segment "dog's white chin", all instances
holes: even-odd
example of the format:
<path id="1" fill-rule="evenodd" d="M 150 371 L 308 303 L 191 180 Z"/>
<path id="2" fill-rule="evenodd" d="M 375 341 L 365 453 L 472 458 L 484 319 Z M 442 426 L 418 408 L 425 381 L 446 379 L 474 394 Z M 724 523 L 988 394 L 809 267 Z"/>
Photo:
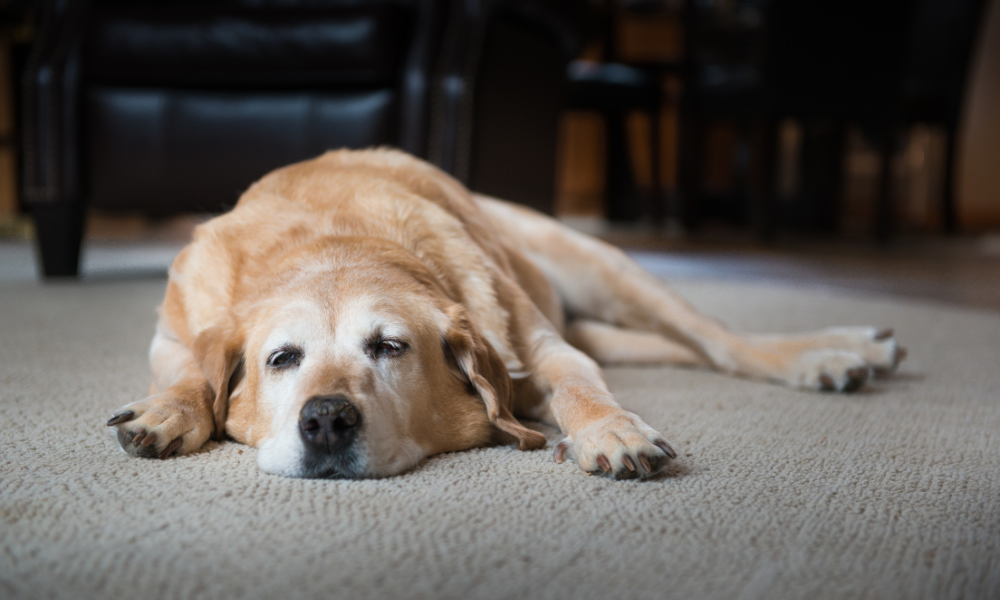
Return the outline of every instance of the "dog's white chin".
<path id="1" fill-rule="evenodd" d="M 280 435 L 273 438 L 268 439 L 258 448 L 257 463 L 259 468 L 264 472 L 289 477 L 302 477 L 302 462 L 304 454 L 304 448 L 299 440 Z"/>
<path id="2" fill-rule="evenodd" d="M 306 450 L 298 437 L 279 435 L 264 441 L 258 449 L 257 458 L 258 467 L 264 472 L 281 476 L 295 478 L 315 476 L 307 474 L 304 465 Z M 363 446 L 357 449 L 361 463 L 350 477 L 383 477 L 401 474 L 416 466 L 424 456 L 422 449 L 412 440 L 396 441 L 388 459 L 378 464 L 372 464 L 370 450 L 366 452 Z"/>

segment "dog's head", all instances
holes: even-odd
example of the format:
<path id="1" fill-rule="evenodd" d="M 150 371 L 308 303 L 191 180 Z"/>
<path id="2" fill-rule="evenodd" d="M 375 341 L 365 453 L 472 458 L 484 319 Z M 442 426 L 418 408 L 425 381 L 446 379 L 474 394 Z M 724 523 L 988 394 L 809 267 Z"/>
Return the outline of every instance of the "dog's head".
<path id="1" fill-rule="evenodd" d="M 259 448 L 258 463 L 264 471 L 295 477 L 373 477 L 397 474 L 410 468 L 427 456 L 513 439 L 524 449 L 544 446 L 545 438 L 519 424 L 511 414 L 512 382 L 503 361 L 475 327 L 460 304 L 449 298 L 434 275 L 401 248 L 363 238 L 298 253 L 281 261 L 227 323 L 206 330 L 199 335 L 193 349 L 216 394 L 215 411 L 217 428 L 239 441 Z"/>

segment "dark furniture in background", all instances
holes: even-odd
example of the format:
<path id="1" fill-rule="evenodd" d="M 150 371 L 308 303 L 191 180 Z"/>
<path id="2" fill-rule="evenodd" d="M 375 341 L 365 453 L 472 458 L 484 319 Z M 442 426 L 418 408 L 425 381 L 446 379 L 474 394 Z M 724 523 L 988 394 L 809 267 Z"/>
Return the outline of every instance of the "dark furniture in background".
<path id="1" fill-rule="evenodd" d="M 203 2 L 46 0 L 42 5 L 38 37 L 25 76 L 23 193 L 34 217 L 45 275 L 76 275 L 86 206 L 163 215 L 188 211 L 220 211 L 232 205 L 249 184 L 273 168 L 320 154 L 327 149 L 391 144 L 420 156 L 425 155 L 429 93 L 446 12 L 441 0 L 389 0 L 362 3 L 349 0 L 213 0 Z"/>
<path id="2" fill-rule="evenodd" d="M 945 166 L 941 212 L 943 229 L 949 233 L 955 233 L 957 224 L 956 209 L 954 199 L 954 178 L 958 124 L 968 77 L 972 54 L 985 4 L 984 0 L 917 0 L 902 83 L 900 115 L 903 124 L 924 123 L 943 126 L 946 138 Z"/>
<path id="3" fill-rule="evenodd" d="M 86 207 L 161 215 L 225 210 L 253 180 L 274 168 L 336 148 L 390 144 L 432 161 L 473 189 L 551 212 L 554 198 L 557 131 L 560 113 L 569 106 L 602 112 L 608 126 L 606 215 L 615 220 L 658 219 L 668 211 L 659 189 L 659 111 L 662 74 L 676 73 L 682 86 L 678 213 L 688 230 L 718 216 L 755 224 L 765 238 L 783 226 L 823 229 L 836 228 L 845 124 L 859 123 L 880 140 L 884 165 L 889 162 L 900 126 L 917 121 L 943 124 L 948 134 L 948 163 L 943 211 L 946 229 L 955 226 L 951 194 L 954 136 L 970 52 L 983 0 L 810 0 L 689 0 L 683 3 L 684 59 L 680 64 L 626 65 L 614 63 L 614 1 L 604 7 L 605 63 L 569 66 L 602 23 L 593 3 L 570 0 L 37 0 L 40 28 L 25 71 L 22 114 L 23 198 L 34 218 L 45 275 L 76 275 Z M 739 190 L 722 194 L 704 187 L 707 126 L 720 119 L 739 124 L 743 139 L 733 155 Z M 805 130 L 800 193 L 792 201 L 776 202 L 774 181 L 777 123 L 786 116 L 799 119 Z M 642 199 L 634 182 L 623 123 L 624 113 L 635 108 L 651 113 L 654 194 Z M 876 232 L 884 239 L 893 230 L 890 179 L 884 167 Z M 630 10 L 676 10 L 680 3 L 667 0 L 620 1 Z"/>
<path id="4" fill-rule="evenodd" d="M 596 14 L 588 3 L 577 0 L 454 0 L 433 95 L 428 158 L 475 191 L 520 203 L 550 214 L 553 209 L 559 117 L 566 105 L 566 65 L 578 56 L 596 25 Z"/>
<path id="5" fill-rule="evenodd" d="M 874 232 L 880 240 L 888 239 L 894 228 L 891 181 L 891 162 L 903 125 L 918 122 L 945 125 L 947 139 L 946 178 L 941 209 L 945 229 L 953 232 L 955 222 L 952 189 L 955 132 L 968 65 L 982 0 L 809 0 L 745 0 L 724 4 L 688 2 L 684 10 L 686 38 L 680 172 L 680 217 L 688 229 L 695 229 L 704 218 L 723 216 L 741 222 L 751 221 L 766 240 L 782 226 L 825 231 L 836 231 L 843 174 L 844 140 L 847 124 L 859 124 L 879 145 L 881 166 Z M 742 191 L 714 197 L 703 189 L 706 124 L 719 118 L 740 124 L 745 142 L 736 159 Z M 799 194 L 778 205 L 774 181 L 777 125 L 782 118 L 796 118 L 804 127 Z"/>
<path id="6" fill-rule="evenodd" d="M 590 110 L 601 114 L 606 131 L 605 172 L 605 217 L 611 221 L 636 221 L 645 217 L 655 222 L 663 219 L 663 200 L 658 196 L 661 185 L 659 148 L 661 144 L 659 118 L 662 103 L 661 84 L 658 73 L 618 63 L 578 60 L 570 64 L 567 74 L 569 84 L 567 107 L 571 109 Z M 645 198 L 638 188 L 632 167 L 636 159 L 632 154 L 627 135 L 626 120 L 629 112 L 637 110 L 646 112 L 649 119 L 650 138 L 651 188 Z"/>
<path id="7" fill-rule="evenodd" d="M 685 23 L 690 35 L 685 93 L 682 103 L 682 143 L 680 177 L 683 220 L 688 227 L 695 227 L 706 212 L 701 186 L 705 121 L 722 117 L 741 124 L 750 149 L 744 165 L 744 185 L 750 190 L 750 203 L 731 202 L 744 212 L 736 218 L 751 219 L 766 238 L 774 234 L 779 218 L 787 224 L 830 230 L 836 226 L 844 132 L 848 122 L 859 121 L 882 133 L 884 150 L 889 151 L 896 114 L 911 1 L 821 0 L 805 2 L 774 0 L 768 3 L 741 2 L 731 15 L 710 14 L 691 4 L 686 10 Z M 805 131 L 801 196 L 777 211 L 774 181 L 777 124 L 788 116 L 803 122 Z M 889 177 L 882 176 L 882 204 L 887 204 Z"/>
<path id="8" fill-rule="evenodd" d="M 200 2 L 160 0 L 42 0 L 40 30 L 25 77 L 23 196 L 32 209 L 45 276 L 76 275 L 86 207 L 160 215 L 188 212 L 217 212 L 230 207 L 249 184 L 273 168 L 341 147 L 360 148 L 387 144 L 433 161 L 476 191 L 501 196 L 551 213 L 554 190 L 558 116 L 563 107 L 565 65 L 580 52 L 590 22 L 588 5 L 572 0 L 209 0 Z"/>
<path id="9" fill-rule="evenodd" d="M 600 30 L 601 61 L 578 60 L 571 63 L 567 72 L 568 83 L 567 108 L 593 111 L 602 115 L 606 133 L 605 170 L 605 217 L 611 221 L 633 222 L 644 218 L 654 223 L 661 222 L 665 215 L 665 203 L 662 195 L 662 180 L 660 174 L 660 153 L 661 145 L 660 114 L 664 100 L 662 76 L 667 72 L 676 72 L 677 64 L 626 64 L 619 59 L 619 20 L 628 15 L 655 15 L 665 9 L 657 2 L 610 2 L 601 2 L 602 26 Z M 636 161 L 628 140 L 626 119 L 633 110 L 647 113 L 649 125 L 651 186 L 647 194 L 642 194 L 636 182 L 632 166 Z"/>
<path id="10" fill-rule="evenodd" d="M 768 41 L 764 66 L 764 85 L 765 148 L 774 149 L 778 118 L 793 117 L 806 124 L 803 162 L 804 176 L 798 208 L 813 208 L 813 222 L 804 225 L 835 232 L 838 222 L 846 128 L 850 122 L 858 123 L 874 133 L 879 142 L 881 162 L 875 232 L 880 239 L 888 237 L 892 222 L 891 160 L 897 138 L 903 72 L 914 4 L 914 0 L 816 0 L 807 4 L 790 0 L 772 0 L 767 19 Z M 762 174 L 765 185 L 757 221 L 766 238 L 773 234 L 779 217 L 773 183 L 774 167 L 772 159 L 762 164 L 769 169 Z M 818 160 L 805 154 L 814 149 L 822 153 Z"/>

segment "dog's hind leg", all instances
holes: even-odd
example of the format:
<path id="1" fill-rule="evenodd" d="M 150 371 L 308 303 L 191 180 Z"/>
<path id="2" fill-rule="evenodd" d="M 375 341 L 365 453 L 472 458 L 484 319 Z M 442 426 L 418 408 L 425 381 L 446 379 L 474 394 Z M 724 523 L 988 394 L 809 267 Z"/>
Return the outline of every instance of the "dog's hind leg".
<path id="1" fill-rule="evenodd" d="M 673 341 L 660 334 L 624 329 L 603 322 L 584 319 L 575 319 L 566 326 L 564 337 L 566 341 L 592 358 L 600 364 L 665 365 L 700 367 L 710 366 L 705 358 L 684 345 Z"/>
<path id="2" fill-rule="evenodd" d="M 733 332 L 716 320 L 701 314 L 658 279 L 645 271 L 619 249 L 570 229 L 551 219 L 532 211 L 506 203 L 479 197 L 478 201 L 508 245 L 523 252 L 544 272 L 555 288 L 569 317 L 601 321 L 625 329 L 656 333 L 687 348 L 712 367 L 722 371 L 756 378 L 774 380 L 793 386 L 819 390 L 853 391 L 863 384 L 870 371 L 891 371 L 904 355 L 889 331 L 868 327 L 835 328 L 807 334 L 758 336 Z"/>

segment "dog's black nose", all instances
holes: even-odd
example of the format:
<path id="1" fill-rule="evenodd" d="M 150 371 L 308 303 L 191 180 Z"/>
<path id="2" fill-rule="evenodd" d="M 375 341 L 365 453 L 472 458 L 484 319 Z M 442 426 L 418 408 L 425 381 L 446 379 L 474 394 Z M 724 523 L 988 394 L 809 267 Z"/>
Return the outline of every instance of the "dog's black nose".
<path id="1" fill-rule="evenodd" d="M 314 450 L 332 453 L 347 447 L 353 440 L 360 425 L 361 417 L 359 410 L 346 396 L 340 394 L 332 396 L 317 396 L 308 400 L 301 410 L 299 422 L 300 433 L 307 446 Z"/>

